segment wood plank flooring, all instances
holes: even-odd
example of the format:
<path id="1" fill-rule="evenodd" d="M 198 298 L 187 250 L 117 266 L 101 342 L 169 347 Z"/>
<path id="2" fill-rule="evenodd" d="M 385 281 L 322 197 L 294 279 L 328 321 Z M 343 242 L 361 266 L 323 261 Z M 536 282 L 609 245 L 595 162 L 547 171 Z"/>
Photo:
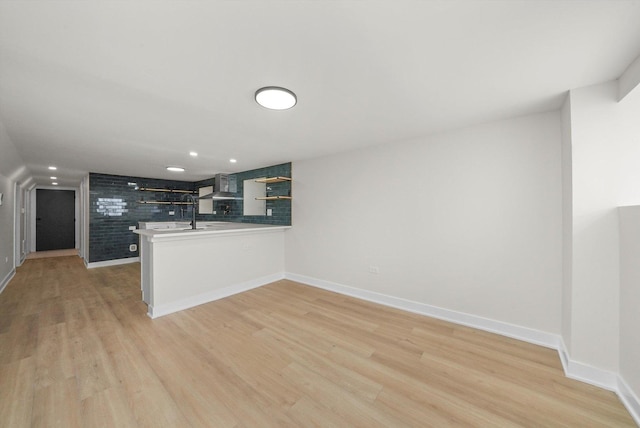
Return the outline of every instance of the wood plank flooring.
<path id="1" fill-rule="evenodd" d="M 79 249 L 63 249 L 61 250 L 56 250 L 38 251 L 27 254 L 26 259 L 47 258 L 55 257 L 72 256 L 77 256 Z"/>
<path id="2" fill-rule="evenodd" d="M 299 427 L 303 426 L 422 427 L 466 426 L 471 427 L 615 427 L 636 426 L 614 393 L 565 378 L 556 351 L 366 302 L 283 280 L 267 286 L 155 320 L 146 317 L 146 306 L 140 301 L 139 264 L 133 264 L 87 270 L 78 256 L 27 260 L 0 297 L 0 427 Z"/>

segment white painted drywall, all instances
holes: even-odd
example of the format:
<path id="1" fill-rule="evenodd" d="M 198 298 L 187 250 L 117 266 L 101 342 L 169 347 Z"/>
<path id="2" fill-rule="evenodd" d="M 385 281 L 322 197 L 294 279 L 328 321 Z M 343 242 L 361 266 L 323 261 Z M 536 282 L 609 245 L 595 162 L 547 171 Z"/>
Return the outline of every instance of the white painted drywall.
<path id="1" fill-rule="evenodd" d="M 621 269 L 620 276 L 621 280 L 620 287 L 620 374 L 627 384 L 633 391 L 636 397 L 640 397 L 640 334 L 637 334 L 640 330 L 640 206 L 631 206 L 618 209 L 620 224 L 620 265 Z"/>
<path id="2" fill-rule="evenodd" d="M 153 278 L 153 290 L 151 294 L 151 305 L 156 308 L 170 307 L 178 302 L 196 298 L 226 287 L 249 282 L 258 278 L 284 274 L 284 229 L 266 230 L 248 231 L 203 235 L 185 233 L 177 237 L 163 237 L 155 238 L 151 245 L 152 259 L 146 259 L 147 254 L 143 254 L 143 260 L 152 262 L 149 267 Z"/>
<path id="3" fill-rule="evenodd" d="M 412 141 L 297 162 L 293 172 L 296 191 L 292 207 L 294 227 L 286 234 L 286 271 L 293 273 L 553 333 L 560 333 L 562 280 L 561 145 L 560 112 L 551 112 L 481 125 Z"/>
<path id="4" fill-rule="evenodd" d="M 15 254 L 14 247 L 14 182 L 0 174 L 0 193 L 4 194 L 2 205 L 0 205 L 0 288 L 4 286 L 6 281 L 13 271 Z"/>
<path id="5" fill-rule="evenodd" d="M 26 169 L 14 145 L 10 140 L 1 121 L 0 124 L 0 193 L 4 194 L 2 204 L 0 207 L 0 288 L 4 285 L 12 272 L 16 264 L 14 243 L 15 233 L 15 185 L 18 179 L 22 177 L 26 171 Z"/>
<path id="6" fill-rule="evenodd" d="M 572 274 L 570 355 L 572 360 L 613 372 L 619 372 L 620 326 L 620 274 L 618 206 L 640 204 L 640 97 L 630 94 L 621 102 L 617 103 L 617 81 L 605 83 L 571 91 L 573 227 L 573 247 Z"/>
<path id="7" fill-rule="evenodd" d="M 640 56 L 638 56 L 627 68 L 623 73 L 618 79 L 618 101 L 623 99 L 634 91 L 640 84 Z"/>
<path id="8" fill-rule="evenodd" d="M 562 336 L 567 348 L 567 352 L 571 353 L 571 334 L 572 276 L 573 220 L 572 169 L 571 124 L 570 93 L 568 93 L 560 112 L 562 124 L 562 145 L 561 152 L 562 174 L 562 259 L 563 271 L 562 314 Z"/>

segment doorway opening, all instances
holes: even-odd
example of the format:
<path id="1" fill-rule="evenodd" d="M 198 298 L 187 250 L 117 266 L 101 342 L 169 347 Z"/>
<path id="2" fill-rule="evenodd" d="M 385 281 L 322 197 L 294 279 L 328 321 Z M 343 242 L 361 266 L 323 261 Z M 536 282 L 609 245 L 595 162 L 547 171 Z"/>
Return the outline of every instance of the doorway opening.
<path id="1" fill-rule="evenodd" d="M 60 190 L 36 189 L 36 251 L 45 251 L 71 249 L 75 248 L 75 192 L 71 190 Z"/>

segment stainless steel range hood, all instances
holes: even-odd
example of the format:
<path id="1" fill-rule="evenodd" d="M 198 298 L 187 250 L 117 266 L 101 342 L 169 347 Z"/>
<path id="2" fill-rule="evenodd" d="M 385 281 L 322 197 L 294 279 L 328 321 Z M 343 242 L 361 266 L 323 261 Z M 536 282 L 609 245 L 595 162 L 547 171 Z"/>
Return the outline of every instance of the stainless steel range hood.
<path id="1" fill-rule="evenodd" d="M 235 196 L 235 191 L 237 187 L 235 181 L 230 179 L 230 177 L 226 174 L 216 174 L 214 177 L 214 187 L 213 192 L 199 197 L 199 199 L 229 200 L 241 200 L 242 198 Z"/>

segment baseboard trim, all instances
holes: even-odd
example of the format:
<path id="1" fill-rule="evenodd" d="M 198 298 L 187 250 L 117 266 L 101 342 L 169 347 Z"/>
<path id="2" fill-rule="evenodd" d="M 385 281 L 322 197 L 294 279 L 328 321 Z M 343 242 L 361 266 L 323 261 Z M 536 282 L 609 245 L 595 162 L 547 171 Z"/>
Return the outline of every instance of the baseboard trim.
<path id="1" fill-rule="evenodd" d="M 187 298 L 168 304 L 157 306 L 148 305 L 148 316 L 153 319 L 176 312 L 194 307 L 253 289 L 257 288 L 282 279 L 285 277 L 284 271 L 277 273 L 240 283 Z"/>
<path id="2" fill-rule="evenodd" d="M 85 265 L 87 269 L 112 266 L 133 263 L 141 261 L 139 257 L 133 257 L 131 258 L 127 258 L 110 260 L 97 262 L 91 262 L 87 263 L 85 259 Z"/>
<path id="3" fill-rule="evenodd" d="M 294 281 L 326 290 L 399 309 L 502 335 L 549 348 L 557 350 L 566 376 L 570 378 L 615 392 L 630 413 L 635 422 L 640 426 L 640 401 L 623 379 L 616 373 L 591 366 L 572 360 L 569 356 L 563 340 L 560 335 L 540 331 L 438 307 L 340 284 L 303 275 L 287 272 L 285 278 Z"/>
<path id="4" fill-rule="evenodd" d="M 632 416 L 637 425 L 640 427 L 640 401 L 639 397 L 635 394 L 624 380 L 620 377 L 618 377 L 618 384 L 616 392 L 625 406 Z"/>
<path id="5" fill-rule="evenodd" d="M 2 293 L 8 284 L 13 278 L 14 277 L 16 272 L 15 268 L 11 270 L 0 283 L 0 293 Z"/>
<path id="6" fill-rule="evenodd" d="M 557 349 L 559 340 L 557 335 L 498 321 L 413 301 L 366 290 L 356 288 L 328 281 L 292 273 L 286 273 L 285 277 L 290 280 L 327 290 L 406 311 L 444 320 L 513 338 L 549 348 Z"/>
<path id="7" fill-rule="evenodd" d="M 558 351 L 566 377 L 573 379 L 612 391 L 617 392 L 618 388 L 618 377 L 617 373 L 597 368 L 571 359 L 568 354 L 563 340 L 561 340 L 558 347 Z"/>

